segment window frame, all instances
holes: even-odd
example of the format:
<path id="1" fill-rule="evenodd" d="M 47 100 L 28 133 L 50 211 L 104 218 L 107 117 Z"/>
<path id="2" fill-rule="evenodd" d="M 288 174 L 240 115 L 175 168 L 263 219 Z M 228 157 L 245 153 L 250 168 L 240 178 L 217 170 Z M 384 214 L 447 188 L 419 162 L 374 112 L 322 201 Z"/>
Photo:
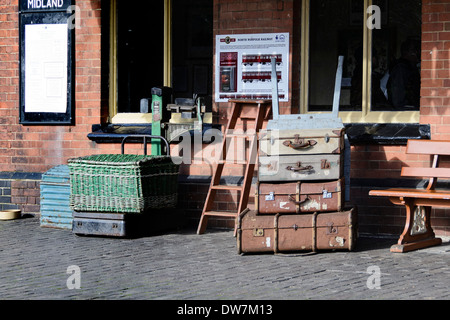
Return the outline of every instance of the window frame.
<path id="1" fill-rule="evenodd" d="M 339 112 L 339 116 L 344 123 L 419 123 L 420 117 L 420 111 L 371 111 L 371 85 L 372 49 L 372 30 L 366 27 L 366 23 L 363 23 L 363 80 L 362 107 L 362 111 L 347 111 Z M 302 114 L 323 113 L 319 112 L 308 111 L 309 101 L 309 60 L 310 44 L 309 40 L 310 30 L 310 0 L 302 0 L 301 25 L 301 51 L 300 94 L 300 111 Z M 373 4 L 372 0 L 364 0 L 364 21 L 368 20 L 370 16 L 366 9 Z"/>
<path id="2" fill-rule="evenodd" d="M 109 78 L 109 103 L 108 110 L 109 112 L 108 123 L 152 123 L 152 117 L 151 113 L 142 114 L 142 113 L 118 113 L 118 69 L 117 67 L 118 35 L 117 2 L 118 0 L 110 0 L 109 35 L 110 33 L 109 64 L 109 69 L 110 73 Z M 163 53 L 164 57 L 163 66 L 163 85 L 170 87 L 172 84 L 172 0 L 164 0 L 164 34 Z"/>

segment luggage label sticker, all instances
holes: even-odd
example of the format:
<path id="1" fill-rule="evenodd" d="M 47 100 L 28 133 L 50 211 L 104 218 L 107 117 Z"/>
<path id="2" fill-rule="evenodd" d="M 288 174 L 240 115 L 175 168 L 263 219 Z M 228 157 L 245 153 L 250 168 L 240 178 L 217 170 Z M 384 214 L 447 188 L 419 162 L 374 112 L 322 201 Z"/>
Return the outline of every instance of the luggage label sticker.
<path id="1" fill-rule="evenodd" d="M 332 199 L 333 196 L 332 193 L 327 191 L 328 190 L 323 190 L 323 199 Z"/>
<path id="2" fill-rule="evenodd" d="M 266 237 L 266 247 L 269 248 L 271 247 L 271 238 L 270 237 Z"/>
<path id="3" fill-rule="evenodd" d="M 288 202 L 280 202 L 279 205 L 280 209 L 290 210 L 289 209 L 291 208 L 288 206 L 287 205 L 291 204 Z"/>
<path id="4" fill-rule="evenodd" d="M 275 199 L 275 197 L 274 192 L 270 192 L 269 194 L 265 196 L 265 200 L 268 201 L 274 201 Z"/>

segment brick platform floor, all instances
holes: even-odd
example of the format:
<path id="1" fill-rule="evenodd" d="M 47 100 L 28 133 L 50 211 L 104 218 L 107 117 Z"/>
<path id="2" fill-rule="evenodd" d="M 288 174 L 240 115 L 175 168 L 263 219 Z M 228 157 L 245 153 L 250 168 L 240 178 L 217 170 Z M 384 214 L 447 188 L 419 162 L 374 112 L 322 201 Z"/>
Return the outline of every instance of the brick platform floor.
<path id="1" fill-rule="evenodd" d="M 0 300 L 16 299 L 25 300 L 45 299 L 80 300 L 91 299 L 178 300 L 303 300 L 392 299 L 396 300 L 417 299 L 450 299 L 450 244 L 446 241 L 442 246 L 401 254 L 393 254 L 388 250 L 394 239 L 359 238 L 355 252 L 334 252 L 314 254 L 237 255 L 236 240 L 232 231 L 208 230 L 204 235 L 197 235 L 194 230 L 183 230 L 168 232 L 164 234 L 128 239 L 78 236 L 67 230 L 42 228 L 37 217 L 9 221 L 0 221 Z M 80 271 L 80 290 L 67 288 L 76 284 L 76 273 L 68 273 L 68 266 L 78 266 Z"/>

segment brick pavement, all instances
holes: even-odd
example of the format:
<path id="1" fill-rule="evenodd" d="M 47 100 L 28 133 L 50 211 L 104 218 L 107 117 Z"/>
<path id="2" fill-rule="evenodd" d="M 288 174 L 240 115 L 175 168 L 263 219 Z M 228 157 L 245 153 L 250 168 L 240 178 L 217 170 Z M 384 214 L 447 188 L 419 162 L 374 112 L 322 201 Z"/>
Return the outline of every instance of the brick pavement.
<path id="1" fill-rule="evenodd" d="M 450 244 L 446 241 L 442 246 L 403 254 L 393 254 L 388 251 L 393 239 L 359 239 L 356 252 L 337 252 L 314 254 L 250 255 L 238 255 L 232 231 L 209 230 L 203 235 L 196 235 L 194 230 L 186 230 L 133 239 L 101 238 L 76 236 L 69 231 L 44 228 L 40 227 L 38 218 L 26 218 L 13 221 L 0 221 L 0 299 L 38 300 L 42 299 L 61 300 L 109 299 L 158 300 L 289 300 L 400 299 L 450 299 Z M 80 280 L 81 288 L 69 290 L 67 286 L 68 275 L 67 268 L 73 265 L 79 266 L 81 273 Z M 369 278 L 368 267 L 378 267 L 381 273 L 379 285 L 380 289 L 369 289 L 367 283 Z M 377 282 L 368 282 L 374 287 Z"/>

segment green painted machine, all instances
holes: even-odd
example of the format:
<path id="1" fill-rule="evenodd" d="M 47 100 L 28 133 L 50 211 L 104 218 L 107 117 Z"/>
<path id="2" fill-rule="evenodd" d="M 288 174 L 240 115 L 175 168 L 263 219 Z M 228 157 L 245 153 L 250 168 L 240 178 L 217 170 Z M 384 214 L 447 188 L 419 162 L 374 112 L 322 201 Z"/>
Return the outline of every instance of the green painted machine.
<path id="1" fill-rule="evenodd" d="M 168 112 L 166 107 L 168 103 L 170 103 L 172 99 L 172 88 L 168 87 L 154 87 L 151 89 L 152 101 L 151 105 L 152 119 L 152 135 L 165 137 L 164 121 L 170 118 L 170 113 Z M 160 139 L 151 139 L 151 155 L 162 155 L 162 148 Z"/>

